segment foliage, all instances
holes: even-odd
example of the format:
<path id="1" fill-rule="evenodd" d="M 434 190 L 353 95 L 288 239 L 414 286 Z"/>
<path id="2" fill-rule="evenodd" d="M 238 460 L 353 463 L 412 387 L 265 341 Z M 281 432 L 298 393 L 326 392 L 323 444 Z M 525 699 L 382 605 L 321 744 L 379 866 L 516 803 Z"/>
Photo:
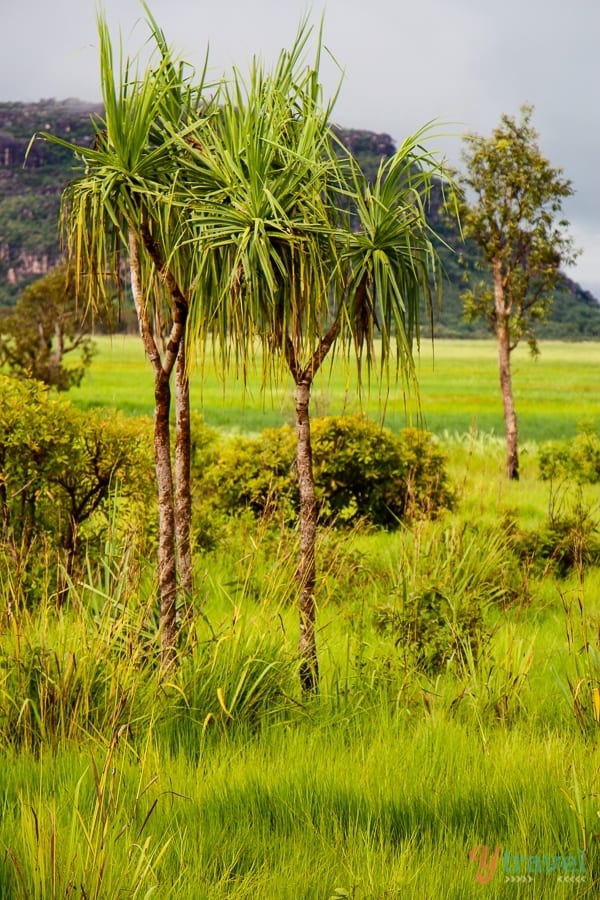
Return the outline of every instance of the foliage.
<path id="1" fill-rule="evenodd" d="M 521 108 L 521 121 L 504 114 L 489 139 L 474 134 L 465 136 L 466 148 L 462 156 L 467 170 L 462 177 L 464 192 L 460 207 L 461 222 L 466 239 L 474 240 L 501 286 L 501 297 L 489 281 L 481 281 L 464 294 L 466 319 L 484 318 L 492 332 L 497 333 L 503 317 L 508 319 L 511 348 L 524 336 L 536 350 L 535 324 L 546 317 L 553 290 L 560 282 L 560 267 L 572 263 L 574 256 L 571 239 L 567 233 L 568 223 L 559 217 L 563 199 L 573 194 L 571 184 L 558 168 L 553 168 L 540 152 L 537 142 L 537 133 L 531 123 L 533 108 L 526 105 Z"/>
<path id="2" fill-rule="evenodd" d="M 391 528 L 397 527 L 400 521 L 423 517 L 436 517 L 442 510 L 453 508 L 454 494 L 448 479 L 445 453 L 432 435 L 415 428 L 403 429 L 397 436 L 377 423 L 359 416 L 321 418 L 314 423 L 316 480 L 317 497 L 323 522 L 353 523 L 362 519 L 376 526 Z"/>
<path id="3" fill-rule="evenodd" d="M 315 489 L 320 521 L 324 524 L 349 525 L 362 521 L 379 527 L 396 528 L 403 520 L 435 515 L 453 505 L 454 497 L 445 467 L 445 454 L 430 434 L 414 429 L 405 429 L 397 436 L 377 423 L 359 415 L 317 418 L 312 425 Z M 289 425 L 279 429 L 266 429 L 258 439 L 234 437 L 221 451 L 213 467 L 205 470 L 209 492 L 214 492 L 220 506 L 232 513 L 248 507 L 255 515 L 281 515 L 286 520 L 294 518 L 298 503 L 298 492 L 294 469 L 295 435 Z"/>
<path id="4" fill-rule="evenodd" d="M 108 514 L 118 489 L 122 502 L 136 500 L 138 517 L 146 503 L 149 487 L 147 475 L 147 425 L 143 420 L 136 422 L 126 420 L 122 415 L 96 410 L 83 413 L 63 400 L 53 398 L 36 382 L 20 382 L 3 375 L 1 379 L 0 406 L 0 516 L 4 561 L 22 572 L 25 588 L 35 562 L 44 547 L 51 555 L 56 553 L 69 574 L 85 547 L 102 547 Z"/>
<path id="5" fill-rule="evenodd" d="M 402 612 L 397 613 L 395 609 L 383 607 L 376 612 L 375 627 L 389 634 L 406 655 L 408 663 L 429 674 L 435 674 L 458 659 L 464 661 L 467 653 L 478 655 L 483 637 L 483 618 L 480 606 L 471 599 L 461 598 L 460 604 L 455 605 L 436 588 L 432 587 L 408 598 Z"/>
<path id="6" fill-rule="evenodd" d="M 293 429 L 288 425 L 281 428 L 264 430 L 258 438 L 233 437 L 222 447 L 213 465 L 204 470 L 205 492 L 211 496 L 218 506 L 235 516 L 245 507 L 258 516 L 272 514 L 276 511 L 289 521 L 295 517 L 298 503 L 298 490 L 294 467 L 295 453 L 295 437 Z"/>
<path id="7" fill-rule="evenodd" d="M 37 103 L 0 102 L 0 151 L 5 161 L 0 182 L 0 299 L 0 306 L 12 306 L 25 285 L 60 258 L 59 238 L 56 227 L 61 192 L 73 177 L 73 157 L 61 147 L 38 141 L 30 149 L 26 167 L 22 167 L 32 133 L 46 131 L 88 146 L 93 143 L 92 116 L 102 115 L 102 107 L 78 101 L 43 100 Z M 479 251 L 470 241 L 465 245 L 458 229 L 443 217 L 441 190 L 432 195 L 429 216 L 435 231 L 443 236 L 451 249 L 439 247 L 445 277 L 443 305 L 435 317 L 435 332 L 438 337 L 485 336 L 487 330 L 476 322 L 466 323 L 462 317 L 463 305 L 460 300 L 464 271 L 458 262 L 461 257 L 470 271 L 476 270 Z M 577 285 L 565 279 L 559 286 L 544 330 L 545 337 L 576 340 L 600 337 L 600 308 L 596 300 Z M 371 182 L 375 179 L 381 160 L 394 154 L 396 148 L 389 136 L 356 129 L 340 129 L 336 127 L 336 133 L 343 144 L 348 146 Z M 424 316 L 424 329 L 429 326 Z"/>
<path id="8" fill-rule="evenodd" d="M 519 480 L 518 430 L 512 383 L 511 354 L 525 336 L 533 353 L 538 353 L 535 323 L 544 318 L 554 289 L 560 281 L 560 267 L 573 262 L 575 256 L 566 220 L 558 219 L 563 199 L 573 194 L 570 182 L 542 156 L 537 144 L 537 134 L 531 125 L 532 107 L 522 106 L 520 123 L 505 114 L 489 139 L 474 135 L 465 136 L 466 148 L 462 155 L 467 169 L 463 179 L 459 208 L 466 238 L 476 241 L 489 268 L 487 280 L 482 281 L 464 294 L 466 318 L 484 317 L 498 342 L 498 364 L 506 439 L 506 471 L 508 479 Z"/>
<path id="9" fill-rule="evenodd" d="M 388 533 L 378 530 L 322 531 L 322 539 L 342 552 L 337 562 L 326 560 L 332 591 L 319 591 L 322 688 L 319 699 L 300 696 L 294 638 L 297 612 L 289 602 L 290 532 L 284 528 L 286 547 L 275 549 L 272 524 L 230 516 L 226 540 L 197 564 L 204 576 L 188 638 L 178 649 L 182 665 L 166 677 L 160 675 L 154 615 L 156 584 L 151 561 L 123 553 L 120 542 L 106 549 L 106 572 L 90 564 L 90 575 L 74 585 L 67 604 L 57 611 L 52 594 L 34 609 L 9 612 L 7 579 L 1 579 L 0 607 L 0 896 L 11 897 L 151 895 L 182 900 L 269 897 L 473 896 L 478 888 L 469 848 L 502 846 L 516 868 L 518 858 L 559 861 L 558 871 L 537 874 L 516 894 L 562 900 L 574 894 L 559 865 L 586 851 L 576 891 L 582 898 L 598 894 L 598 669 L 597 652 L 599 569 L 557 584 L 551 574 L 518 587 L 507 566 L 505 523 L 497 514 L 512 492 L 523 516 L 545 517 L 548 496 L 530 460 L 524 471 L 525 491 L 500 481 L 498 447 L 489 440 L 455 455 L 469 471 L 463 489 L 465 503 L 483 503 L 495 527 L 483 529 L 475 512 Z M 473 662 L 468 651 L 430 674 L 410 663 L 418 648 L 404 648 L 394 625 L 374 628 L 378 608 L 401 610 L 404 594 L 435 587 L 458 606 L 465 590 L 474 596 L 479 582 L 484 635 Z M 514 884 L 503 884 L 502 856 L 488 894 L 514 896 Z M 144 567 L 140 579 L 127 580 L 136 564 Z"/>
<path id="10" fill-rule="evenodd" d="M 591 509 L 579 498 L 565 507 L 556 504 L 554 499 L 551 495 L 549 512 L 545 521 L 537 528 L 531 531 L 516 528 L 513 533 L 511 540 L 516 551 L 529 567 L 543 573 L 554 572 L 563 579 L 574 570 L 581 576 L 592 567 L 600 564 L 600 535 L 599 524 Z"/>
<path id="11" fill-rule="evenodd" d="M 463 665 L 477 660 L 488 637 L 485 622 L 485 610 L 491 605 L 508 605 L 523 594 L 523 582 L 511 553 L 510 541 L 500 532 L 486 533 L 470 527 L 457 528 L 442 526 L 422 539 L 416 533 L 411 552 L 407 552 L 395 586 L 396 602 L 376 607 L 374 621 L 377 628 L 393 637 L 400 653 L 406 654 L 407 662 L 429 673 L 434 673 L 457 661 Z"/>
<path id="12" fill-rule="evenodd" d="M 190 428 L 191 441 L 190 464 L 190 472 L 192 492 L 192 510 L 193 544 L 196 550 L 211 551 L 217 546 L 225 523 L 222 516 L 217 515 L 209 484 L 205 477 L 217 460 L 222 444 L 222 437 L 219 431 L 206 425 L 202 417 L 192 410 Z"/>
<path id="13" fill-rule="evenodd" d="M 579 484 L 597 484 L 600 480 L 600 436 L 591 428 L 582 428 L 571 441 L 549 442 L 541 446 L 538 453 L 538 458 L 540 477 L 544 480 L 555 481 L 561 479 L 569 479 Z"/>
<path id="14" fill-rule="evenodd" d="M 79 385 L 94 354 L 94 343 L 90 335 L 92 321 L 79 302 L 73 278 L 64 265 L 56 268 L 47 275 L 27 287 L 17 302 L 12 312 L 0 317 L 0 359 L 12 374 L 34 379 L 62 391 Z M 65 355 L 77 352 L 79 357 L 79 363 L 65 364 Z"/>

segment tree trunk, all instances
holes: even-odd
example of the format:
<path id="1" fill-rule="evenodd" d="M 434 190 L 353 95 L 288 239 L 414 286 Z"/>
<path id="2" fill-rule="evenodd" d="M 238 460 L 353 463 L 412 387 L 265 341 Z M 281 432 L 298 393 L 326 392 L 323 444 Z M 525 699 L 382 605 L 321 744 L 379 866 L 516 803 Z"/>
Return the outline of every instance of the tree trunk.
<path id="1" fill-rule="evenodd" d="M 297 473 L 300 499 L 300 553 L 297 571 L 297 576 L 300 592 L 300 635 L 298 648 L 300 659 L 300 677 L 302 690 L 305 694 L 314 693 L 318 690 L 319 677 L 315 627 L 316 613 L 314 593 L 316 578 L 315 551 L 317 517 L 312 456 L 309 411 L 311 380 L 304 380 L 296 384 Z"/>
<path id="2" fill-rule="evenodd" d="M 503 407 L 506 441 L 506 473 L 508 478 L 512 480 L 519 480 L 518 438 L 517 419 L 514 403 L 510 359 L 511 349 L 509 319 L 510 311 L 506 306 L 502 278 L 501 267 L 499 263 L 494 263 L 494 291 L 496 318 L 496 331 L 498 342 L 498 354 L 499 376 Z"/>
<path id="3" fill-rule="evenodd" d="M 171 397 L 169 377 L 162 370 L 155 378 L 154 450 L 157 481 L 159 524 L 158 574 L 160 597 L 161 663 L 164 670 L 171 665 L 174 659 L 177 634 L 176 605 L 177 596 L 175 514 L 173 484 L 170 448 L 170 425 L 169 421 Z"/>
<path id="4" fill-rule="evenodd" d="M 155 401 L 154 424 L 154 448 L 158 503 L 159 523 L 158 576 L 160 597 L 161 663 L 163 669 L 168 668 L 174 660 L 177 632 L 176 609 L 177 588 L 176 565 L 175 516 L 173 480 L 170 447 L 170 425 L 169 421 L 171 400 L 170 375 L 172 368 L 171 360 L 177 349 L 174 342 L 169 354 L 169 365 L 164 366 L 149 324 L 146 303 L 141 284 L 139 248 L 136 236 L 131 232 L 129 242 L 132 293 L 138 318 L 140 332 L 148 358 L 153 368 Z"/>
<path id="5" fill-rule="evenodd" d="M 189 610 L 193 594 L 193 571 L 191 541 L 192 500 L 191 493 L 191 434 L 189 384 L 186 362 L 185 344 L 183 340 L 180 345 L 176 366 L 176 394 L 175 398 L 176 414 L 175 463 L 175 509 L 178 568 L 183 598 L 184 611 Z"/>

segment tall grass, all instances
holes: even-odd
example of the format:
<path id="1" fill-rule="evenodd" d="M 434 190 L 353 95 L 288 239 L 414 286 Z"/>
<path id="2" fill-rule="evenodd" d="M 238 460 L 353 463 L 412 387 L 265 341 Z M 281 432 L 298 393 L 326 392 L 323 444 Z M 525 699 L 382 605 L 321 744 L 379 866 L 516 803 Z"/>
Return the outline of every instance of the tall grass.
<path id="1" fill-rule="evenodd" d="M 386 897 L 477 896 L 476 867 L 468 860 L 471 849 L 479 845 L 500 846 L 512 856 L 571 856 L 587 848 L 584 881 L 574 886 L 551 875 L 537 875 L 532 884 L 507 883 L 501 867 L 487 889 L 492 897 L 591 897 L 598 888 L 594 836 L 597 809 L 591 773 L 599 766 L 598 750 L 554 733 L 533 738 L 522 728 L 489 730 L 484 742 L 450 719 L 411 720 L 382 713 L 343 724 L 307 721 L 274 727 L 247 740 L 238 735 L 207 748 L 197 763 L 152 744 L 139 756 L 123 748 L 99 751 L 67 749 L 56 759 L 9 759 L 0 776 L 3 804 L 0 840 L 6 848 L 0 870 L 2 897 L 117 896 L 206 897 Z"/>
<path id="2" fill-rule="evenodd" d="M 457 510 L 438 521 L 391 533 L 357 528 L 350 532 L 320 531 L 318 641 L 322 675 L 322 695 L 308 700 L 299 692 L 296 654 L 297 622 L 293 585 L 296 533 L 243 516 L 213 523 L 218 537 L 213 549 L 198 554 L 193 616 L 183 624 L 178 668 L 165 677 L 158 666 L 156 587 L 152 561 L 136 559 L 117 538 L 69 590 L 68 601 L 59 610 L 40 577 L 39 602 L 27 604 L 17 578 L 7 575 L 0 591 L 0 898 L 106 897 L 223 898 L 340 898 L 593 897 L 600 888 L 600 791 L 598 627 L 600 620 L 600 574 L 579 555 L 576 568 L 565 577 L 550 566 L 523 565 L 511 552 L 511 528 L 533 529 L 545 523 L 550 503 L 548 488 L 537 479 L 534 444 L 525 444 L 521 484 L 508 486 L 502 476 L 502 442 L 474 430 L 447 440 L 451 470 L 462 500 Z M 405 606 L 431 595 L 443 598 L 448 653 L 429 669 L 407 647 Z M 503 849 L 490 883 L 479 884 L 475 848 Z M 457 614 L 465 603 L 478 605 L 479 642 L 465 641 Z M 598 502 L 600 487 L 593 485 L 581 500 L 590 506 Z M 535 871 L 545 856 L 554 861 L 558 872 Z M 585 872 L 566 873 L 571 856 L 579 867 L 583 850 Z"/>

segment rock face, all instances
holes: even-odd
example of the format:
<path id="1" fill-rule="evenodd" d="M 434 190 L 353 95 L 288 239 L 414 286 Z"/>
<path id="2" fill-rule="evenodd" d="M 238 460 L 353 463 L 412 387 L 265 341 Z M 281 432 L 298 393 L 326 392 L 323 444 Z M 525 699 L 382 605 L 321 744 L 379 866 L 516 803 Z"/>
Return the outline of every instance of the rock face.
<path id="1" fill-rule="evenodd" d="M 30 253 L 23 249 L 18 250 L 16 254 L 11 254 L 11 249 L 9 244 L 0 245 L 0 265 L 4 265 L 7 283 L 12 287 L 18 286 L 21 282 L 28 281 L 33 277 L 40 277 L 48 273 L 52 267 L 56 265 L 59 259 L 59 254 L 54 255 Z"/>
<path id="2" fill-rule="evenodd" d="M 58 220 L 61 193 L 69 179 L 75 173 L 72 155 L 59 147 L 40 140 L 31 141 L 34 135 L 48 131 L 81 144 L 92 143 L 90 117 L 101 112 L 101 107 L 72 100 L 61 101 L 43 100 L 36 104 L 0 103 L 0 306 L 12 305 L 26 284 L 45 274 L 59 262 L 61 256 Z"/>

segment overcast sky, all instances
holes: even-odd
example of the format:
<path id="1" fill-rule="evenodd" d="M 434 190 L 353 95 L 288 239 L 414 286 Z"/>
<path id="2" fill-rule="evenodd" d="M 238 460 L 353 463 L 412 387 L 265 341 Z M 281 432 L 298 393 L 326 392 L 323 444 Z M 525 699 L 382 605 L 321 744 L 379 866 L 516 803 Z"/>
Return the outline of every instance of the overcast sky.
<path id="1" fill-rule="evenodd" d="M 459 162 L 462 132 L 490 133 L 503 112 L 516 116 L 523 102 L 533 103 L 542 152 L 571 179 L 576 193 L 564 207 L 577 243 L 584 251 L 571 275 L 600 299 L 600 0 L 331 0 L 308 3 L 300 0 L 150 0 L 150 8 L 174 49 L 199 68 L 209 45 L 209 67 L 216 77 L 234 64 L 245 71 L 253 54 L 270 63 L 282 47 L 291 45 L 301 18 L 306 13 L 317 27 L 324 13 L 324 42 L 344 73 L 334 118 L 342 126 L 389 133 L 396 142 L 431 120 L 439 120 L 439 136 L 428 141 L 453 163 Z M 136 53 L 147 37 L 140 0 L 0 0 L 0 101 L 35 101 L 42 98 L 99 100 L 96 8 L 104 9 L 116 41 L 120 32 L 127 52 Z M 341 71 L 329 60 L 321 71 L 327 92 L 335 92 Z"/>

